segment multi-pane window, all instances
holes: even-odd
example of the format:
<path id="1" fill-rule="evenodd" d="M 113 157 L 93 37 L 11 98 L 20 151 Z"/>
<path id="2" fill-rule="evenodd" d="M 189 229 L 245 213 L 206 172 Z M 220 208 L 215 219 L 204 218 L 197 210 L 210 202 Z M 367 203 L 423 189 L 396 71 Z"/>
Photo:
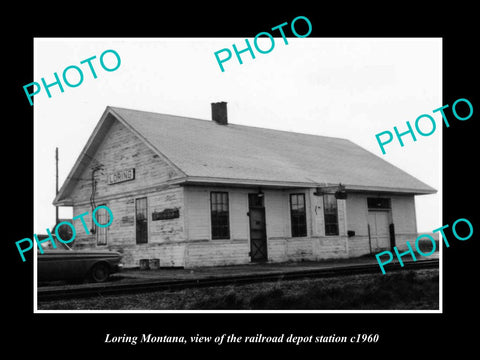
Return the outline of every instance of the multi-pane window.
<path id="1" fill-rule="evenodd" d="M 334 194 L 325 194 L 323 198 L 324 202 L 324 207 L 325 229 L 325 235 L 339 235 L 338 224 L 338 215 L 337 200 Z"/>
<path id="2" fill-rule="evenodd" d="M 135 208 L 136 206 L 136 243 L 141 244 L 148 243 L 148 218 L 147 197 L 137 198 Z"/>
<path id="3" fill-rule="evenodd" d="M 292 237 L 300 237 L 307 236 L 306 212 L 305 199 L 305 194 L 290 194 L 290 205 L 291 221 Z"/>
<path id="4" fill-rule="evenodd" d="M 102 227 L 95 225 L 96 227 L 96 231 L 97 245 L 101 246 L 102 245 L 107 245 L 107 227 Z M 96 219 L 99 224 L 103 225 L 108 223 L 109 221 L 109 216 L 106 209 L 104 208 L 99 208 L 96 213 Z"/>
<path id="5" fill-rule="evenodd" d="M 212 239 L 230 239 L 229 224 L 229 207 L 228 192 L 211 192 L 211 219 Z"/>

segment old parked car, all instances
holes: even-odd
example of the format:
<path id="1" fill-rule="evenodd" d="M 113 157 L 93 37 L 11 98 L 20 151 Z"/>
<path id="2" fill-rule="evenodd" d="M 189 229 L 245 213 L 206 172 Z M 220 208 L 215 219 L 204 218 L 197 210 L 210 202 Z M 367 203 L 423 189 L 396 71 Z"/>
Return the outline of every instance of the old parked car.
<path id="1" fill-rule="evenodd" d="M 120 267 L 121 253 L 105 250 L 74 250 L 62 243 L 63 248 L 51 249 L 45 249 L 43 254 L 37 251 L 37 271 L 38 281 L 73 280 L 78 280 L 89 279 L 95 282 L 102 282 L 107 280 L 111 274 L 119 271 Z"/>

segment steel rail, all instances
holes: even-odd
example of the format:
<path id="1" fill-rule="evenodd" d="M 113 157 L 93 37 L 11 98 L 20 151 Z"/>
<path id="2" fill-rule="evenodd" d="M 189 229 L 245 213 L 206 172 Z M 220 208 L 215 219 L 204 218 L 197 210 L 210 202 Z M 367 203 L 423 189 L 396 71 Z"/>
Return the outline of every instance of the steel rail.
<path id="1" fill-rule="evenodd" d="M 204 277 L 192 279 L 166 280 L 157 279 L 153 280 L 145 280 L 131 281 L 122 283 L 111 282 L 103 284 L 89 284 L 86 286 L 61 286 L 37 287 L 37 301 L 44 301 L 60 299 L 76 298 L 145 292 L 216 286 L 234 285 L 264 282 L 291 280 L 306 278 L 319 278 L 360 274 L 377 273 L 382 276 L 377 263 L 373 264 L 353 265 L 338 266 L 326 268 L 301 270 L 294 270 L 277 272 L 208 277 Z M 439 259 L 405 262 L 403 267 L 399 267 L 398 263 L 389 265 L 388 272 L 404 270 L 412 270 L 432 268 L 439 268 Z"/>

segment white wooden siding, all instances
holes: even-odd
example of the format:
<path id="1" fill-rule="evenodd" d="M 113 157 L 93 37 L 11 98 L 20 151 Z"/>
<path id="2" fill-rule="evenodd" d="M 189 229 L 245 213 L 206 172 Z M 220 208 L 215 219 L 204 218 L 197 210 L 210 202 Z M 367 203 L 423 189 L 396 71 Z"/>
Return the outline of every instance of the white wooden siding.
<path id="1" fill-rule="evenodd" d="M 114 121 L 101 144 L 92 158 L 89 164 L 79 178 L 72 192 L 72 199 L 76 205 L 89 202 L 92 191 L 92 167 L 98 166 L 102 168 L 94 173 L 96 184 L 96 200 L 100 201 L 106 198 L 111 198 L 151 187 L 161 185 L 170 180 L 180 176 L 175 169 L 165 162 L 129 130 L 118 121 Z M 135 167 L 135 179 L 111 185 L 107 184 L 107 177 L 110 173 Z"/>
<path id="2" fill-rule="evenodd" d="M 371 252 L 370 247 L 368 233 L 368 212 L 367 197 L 375 197 L 375 195 L 361 194 L 356 194 L 349 194 L 346 201 L 347 215 L 347 230 L 351 230 L 355 231 L 355 236 L 348 238 L 348 252 L 350 257 L 368 254 Z M 405 241 L 415 241 L 417 231 L 416 226 L 415 203 L 413 195 L 385 195 L 381 197 L 389 197 L 391 200 L 391 214 L 395 229 L 396 246 L 401 249 L 406 248 Z"/>
<path id="3" fill-rule="evenodd" d="M 267 239 L 282 238 L 288 236 L 287 234 L 290 230 L 290 218 L 288 206 L 288 195 L 283 190 L 265 190 L 264 192 L 265 202 L 266 227 Z"/>
<path id="4" fill-rule="evenodd" d="M 190 187 L 185 187 L 185 205 L 188 209 L 186 223 L 188 223 L 187 236 L 188 240 L 211 240 L 211 235 L 210 231 L 211 227 L 209 210 L 210 212 L 210 193 L 207 188 L 197 187 L 196 188 Z"/>

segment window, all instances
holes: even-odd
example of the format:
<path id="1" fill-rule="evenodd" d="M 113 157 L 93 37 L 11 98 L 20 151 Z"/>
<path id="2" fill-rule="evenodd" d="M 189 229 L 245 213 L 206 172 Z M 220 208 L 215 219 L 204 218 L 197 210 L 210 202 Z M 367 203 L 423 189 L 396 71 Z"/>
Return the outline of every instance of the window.
<path id="1" fill-rule="evenodd" d="M 248 194 L 249 206 L 250 208 L 255 207 L 263 208 L 264 206 L 264 198 L 263 194 L 255 193 L 251 194 Z"/>
<path id="2" fill-rule="evenodd" d="M 306 214 L 305 201 L 305 194 L 291 194 L 290 197 L 291 224 L 292 233 L 292 237 L 300 237 L 307 236 Z"/>
<path id="3" fill-rule="evenodd" d="M 211 192 L 211 217 L 212 239 L 230 239 L 229 228 L 229 209 L 228 192 Z"/>
<path id="4" fill-rule="evenodd" d="M 325 231 L 325 235 L 339 235 L 338 224 L 338 217 L 337 200 L 334 194 L 325 194 L 323 198 L 324 204 Z"/>
<path id="5" fill-rule="evenodd" d="M 148 243 L 148 218 L 147 197 L 139 198 L 135 199 L 136 217 L 136 243 L 141 244 Z"/>
<path id="6" fill-rule="evenodd" d="M 107 245 L 107 227 L 102 227 L 95 225 L 96 238 L 97 242 L 97 246 Z M 95 215 L 97 222 L 102 225 L 106 224 L 110 221 L 109 216 L 106 209 L 105 208 L 102 208 L 98 209 Z"/>
<path id="7" fill-rule="evenodd" d="M 370 209 L 390 209 L 391 207 L 391 205 L 390 198 L 367 198 L 367 202 L 369 210 Z"/>

